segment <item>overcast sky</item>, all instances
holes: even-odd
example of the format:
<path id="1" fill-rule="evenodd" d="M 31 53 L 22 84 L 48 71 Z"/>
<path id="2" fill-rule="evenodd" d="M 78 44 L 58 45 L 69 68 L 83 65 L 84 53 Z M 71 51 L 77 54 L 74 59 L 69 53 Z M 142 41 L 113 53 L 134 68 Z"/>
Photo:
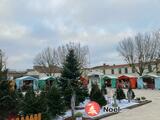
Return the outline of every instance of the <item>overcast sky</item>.
<path id="1" fill-rule="evenodd" d="M 21 70 L 28 68 L 32 68 L 33 64 L 33 60 L 35 55 L 48 46 L 55 47 L 70 42 L 79 42 L 83 45 L 88 45 L 90 50 L 90 58 L 91 66 L 95 65 L 99 65 L 104 63 L 109 64 L 119 64 L 123 62 L 116 50 L 117 44 L 121 40 L 125 37 L 134 35 L 138 32 L 146 32 L 155 30 L 160 28 L 160 0 L 0 0 L 0 48 L 5 51 L 7 58 L 8 56 L 7 64 L 10 69 L 14 69 Z"/>

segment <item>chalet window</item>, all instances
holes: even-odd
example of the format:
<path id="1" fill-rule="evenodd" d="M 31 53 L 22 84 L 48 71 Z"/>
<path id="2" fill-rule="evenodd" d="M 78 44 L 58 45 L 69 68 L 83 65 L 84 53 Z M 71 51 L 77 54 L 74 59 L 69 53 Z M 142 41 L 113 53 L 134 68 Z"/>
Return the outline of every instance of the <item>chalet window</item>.
<path id="1" fill-rule="evenodd" d="M 123 73 L 122 72 L 120 67 L 119 70 L 119 74 Z"/>
<path id="2" fill-rule="evenodd" d="M 111 72 L 111 74 L 114 74 L 114 69 L 112 69 Z"/>
<path id="3" fill-rule="evenodd" d="M 128 68 L 125 68 L 125 72 L 127 75 L 128 71 Z"/>

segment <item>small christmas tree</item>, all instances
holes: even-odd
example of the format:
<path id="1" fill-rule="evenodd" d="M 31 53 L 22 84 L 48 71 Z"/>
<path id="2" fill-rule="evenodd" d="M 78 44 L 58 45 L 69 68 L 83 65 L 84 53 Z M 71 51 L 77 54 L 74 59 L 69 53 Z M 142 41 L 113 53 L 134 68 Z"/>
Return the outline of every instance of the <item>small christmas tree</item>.
<path id="1" fill-rule="evenodd" d="M 51 88 L 48 92 L 47 97 L 47 104 L 49 109 L 48 110 L 49 114 L 50 112 L 51 117 L 56 117 L 56 115 L 62 115 L 64 113 L 65 109 L 64 99 L 62 98 L 61 93 L 58 87 L 58 85 L 57 87 L 54 83 Z"/>
<path id="2" fill-rule="evenodd" d="M 30 91 L 29 89 L 25 95 L 26 96 L 22 98 L 19 104 L 19 110 L 22 111 L 23 114 L 28 114 L 26 115 L 31 114 L 44 113 L 47 109 L 46 98 L 45 94 L 43 92 L 38 96 L 37 94 L 36 96 L 34 92 L 31 88 Z"/>
<path id="3" fill-rule="evenodd" d="M 100 106 L 104 106 L 108 103 L 107 102 L 105 98 L 99 88 L 97 84 L 92 84 L 92 87 L 90 95 L 90 99 L 91 101 L 95 101 L 95 102 L 99 103 Z"/>
<path id="4" fill-rule="evenodd" d="M 125 94 L 122 88 L 120 87 L 118 87 L 116 91 L 116 95 L 118 100 L 121 101 L 121 100 L 126 98 Z"/>

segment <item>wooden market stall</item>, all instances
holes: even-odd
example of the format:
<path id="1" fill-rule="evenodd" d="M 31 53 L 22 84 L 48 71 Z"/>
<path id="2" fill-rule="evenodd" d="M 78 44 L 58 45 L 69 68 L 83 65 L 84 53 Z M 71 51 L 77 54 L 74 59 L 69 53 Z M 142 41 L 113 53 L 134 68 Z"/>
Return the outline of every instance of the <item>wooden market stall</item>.
<path id="1" fill-rule="evenodd" d="M 126 75 L 121 75 L 123 76 L 119 76 L 117 82 L 117 87 L 119 85 L 123 88 L 127 88 L 132 87 L 130 88 L 135 89 L 137 86 L 137 77 L 136 76 Z"/>
<path id="2" fill-rule="evenodd" d="M 99 73 L 92 73 L 88 75 L 88 87 L 89 93 L 90 93 L 92 86 L 92 84 L 97 84 L 100 89 L 101 89 L 103 84 L 103 80 L 101 79 L 103 74 Z"/>
<path id="3" fill-rule="evenodd" d="M 38 86 L 37 83 L 38 85 L 38 79 L 31 76 L 26 76 L 18 78 L 16 80 L 16 89 L 23 91 L 25 91 L 29 89 L 32 89 L 37 90 Z"/>
<path id="4" fill-rule="evenodd" d="M 103 79 L 103 83 L 107 85 L 105 86 L 108 87 L 116 88 L 116 82 L 118 78 L 116 76 L 106 75 L 105 75 L 101 78 Z"/>
<path id="5" fill-rule="evenodd" d="M 51 87 L 53 83 L 56 79 L 56 78 L 52 76 L 48 76 L 46 77 L 40 78 L 38 81 L 38 88 L 41 90 L 47 90 Z"/>
<path id="6" fill-rule="evenodd" d="M 87 87 L 88 83 L 88 78 L 86 77 L 81 76 L 80 79 L 84 87 Z"/>
<path id="7" fill-rule="evenodd" d="M 148 74 L 144 75 L 140 77 L 139 76 L 138 83 L 138 87 L 139 89 L 144 88 L 148 89 L 146 88 L 155 89 L 160 89 L 160 76 L 159 76 L 152 74 Z"/>

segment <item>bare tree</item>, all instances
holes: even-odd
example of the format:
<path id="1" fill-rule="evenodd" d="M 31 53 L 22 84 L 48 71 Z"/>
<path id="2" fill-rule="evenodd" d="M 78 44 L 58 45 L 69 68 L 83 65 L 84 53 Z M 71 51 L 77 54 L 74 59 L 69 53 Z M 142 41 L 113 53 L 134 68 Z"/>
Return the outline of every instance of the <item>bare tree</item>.
<path id="1" fill-rule="evenodd" d="M 75 51 L 75 55 L 76 55 L 81 65 L 81 67 L 86 67 L 88 65 L 89 61 L 89 50 L 88 46 L 83 46 L 79 43 L 72 43 L 72 42 L 58 47 L 57 52 L 58 50 L 59 60 L 61 64 L 65 61 L 66 56 L 71 48 L 72 49 Z"/>
<path id="2" fill-rule="evenodd" d="M 48 47 L 38 54 L 36 56 L 34 60 L 34 65 L 37 66 L 41 67 L 41 68 L 45 74 L 49 75 L 53 75 L 56 70 L 56 68 L 62 67 L 63 62 L 64 63 L 66 56 L 68 53 L 70 49 L 74 49 L 75 53 L 75 54 L 77 57 L 81 65 L 81 67 L 84 67 L 88 64 L 89 60 L 88 62 L 89 55 L 89 51 L 88 46 L 81 46 L 81 44 L 79 43 L 77 44 L 73 43 L 70 43 L 60 46 L 56 49 Z"/>
<path id="3" fill-rule="evenodd" d="M 118 51 L 120 54 L 129 65 L 141 76 L 144 72 L 145 69 L 148 69 L 148 66 L 152 65 L 156 60 L 157 58 L 158 43 L 159 39 L 156 38 L 155 34 L 151 33 L 147 33 L 143 34 L 139 33 L 137 35 L 133 37 L 129 37 L 125 39 L 120 42 L 119 41 Z"/>
<path id="4" fill-rule="evenodd" d="M 49 47 L 47 47 L 47 48 L 43 50 L 43 51 L 38 54 L 37 55 L 34 60 L 34 64 L 35 66 L 39 66 L 41 70 L 42 68 L 43 72 L 44 73 L 51 76 L 52 75 L 53 75 L 56 70 L 59 63 L 57 62 L 59 62 L 58 59 L 58 55 L 56 49 L 53 49 Z"/>
<path id="5" fill-rule="evenodd" d="M 7 79 L 7 72 L 6 63 L 7 57 L 6 59 L 5 54 L 0 48 L 0 80 L 3 79 Z"/>

